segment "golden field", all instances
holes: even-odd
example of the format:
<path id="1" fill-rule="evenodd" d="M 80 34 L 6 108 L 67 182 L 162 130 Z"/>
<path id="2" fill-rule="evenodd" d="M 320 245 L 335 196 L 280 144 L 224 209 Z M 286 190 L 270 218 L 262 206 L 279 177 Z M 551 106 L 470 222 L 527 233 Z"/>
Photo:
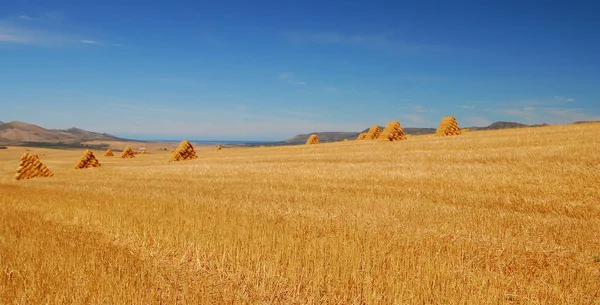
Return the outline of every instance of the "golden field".
<path id="1" fill-rule="evenodd" d="M 451 137 L 413 136 L 402 142 L 356 141 L 283 147 L 222 149 L 199 149 L 197 160 L 168 163 L 169 151 L 137 156 L 133 159 L 106 158 L 101 150 L 94 153 L 103 166 L 91 169 L 73 169 L 84 150 L 31 149 L 53 172 L 55 177 L 18 181 L 13 178 L 24 148 L 0 149 L 0 299 L 2 304 L 220 304 L 225 303 L 296 304 L 600 304 L 600 202 L 600 124 L 577 125 L 476 132 Z"/>

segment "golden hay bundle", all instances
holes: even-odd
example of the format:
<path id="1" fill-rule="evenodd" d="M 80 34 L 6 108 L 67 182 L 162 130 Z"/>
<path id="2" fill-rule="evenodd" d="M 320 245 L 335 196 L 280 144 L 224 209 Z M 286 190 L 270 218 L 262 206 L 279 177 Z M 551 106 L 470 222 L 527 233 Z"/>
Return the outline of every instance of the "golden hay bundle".
<path id="1" fill-rule="evenodd" d="M 313 144 L 319 144 L 320 142 L 318 136 L 315 134 L 311 134 L 313 135 L 310 135 L 306 142 L 306 145 Z"/>
<path id="2" fill-rule="evenodd" d="M 378 125 L 375 125 L 371 126 L 365 137 L 365 140 L 373 140 L 378 139 L 381 134 L 382 130 L 381 129 Z"/>
<path id="3" fill-rule="evenodd" d="M 145 150 L 141 152 L 141 155 L 146 155 L 147 153 Z"/>
<path id="4" fill-rule="evenodd" d="M 217 145 L 215 148 L 215 150 L 222 150 L 222 146 L 221 145 Z"/>
<path id="5" fill-rule="evenodd" d="M 96 167 L 100 167 L 100 163 L 99 162 L 91 150 L 86 150 L 82 156 L 79 162 L 76 164 L 75 169 L 92 168 Z"/>
<path id="6" fill-rule="evenodd" d="M 444 136 L 459 135 L 461 134 L 461 130 L 458 125 L 455 117 L 451 116 L 448 116 L 443 118 L 438 127 L 435 134 L 437 136 Z"/>
<path id="7" fill-rule="evenodd" d="M 174 152 L 172 157 L 170 161 L 192 160 L 197 158 L 197 155 L 193 146 L 189 141 L 185 140 L 183 140 L 178 146 L 176 150 Z"/>
<path id="8" fill-rule="evenodd" d="M 367 135 L 367 133 L 360 133 L 357 138 L 356 140 L 365 140 Z"/>
<path id="9" fill-rule="evenodd" d="M 15 178 L 16 180 L 29 179 L 39 177 L 52 177 L 53 173 L 43 164 L 42 164 L 37 155 L 30 154 L 25 152 L 21 158 L 19 167 L 16 172 Z"/>
<path id="10" fill-rule="evenodd" d="M 121 158 L 133 158 L 135 157 L 135 153 L 130 147 L 126 147 L 123 151 L 121 155 Z"/>
<path id="11" fill-rule="evenodd" d="M 379 137 L 380 140 L 385 141 L 391 142 L 394 141 L 406 140 L 407 138 L 402 129 L 401 124 L 397 121 L 392 121 L 387 124 L 385 128 Z"/>
<path id="12" fill-rule="evenodd" d="M 106 150 L 104 156 L 109 157 L 114 156 L 113 152 L 110 148 Z"/>

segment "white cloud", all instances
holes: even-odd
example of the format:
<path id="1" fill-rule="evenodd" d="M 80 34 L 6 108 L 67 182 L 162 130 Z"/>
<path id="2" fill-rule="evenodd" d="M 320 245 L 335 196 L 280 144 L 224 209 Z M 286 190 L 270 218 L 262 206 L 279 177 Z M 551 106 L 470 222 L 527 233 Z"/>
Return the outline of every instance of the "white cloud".
<path id="1" fill-rule="evenodd" d="M 565 100 L 567 101 L 565 102 L 575 102 L 575 99 L 571 98 L 569 98 Z"/>
<path id="2" fill-rule="evenodd" d="M 100 42 L 95 40 L 80 40 L 81 43 L 88 44 L 100 44 Z"/>
<path id="3" fill-rule="evenodd" d="M 464 105 L 462 106 L 461 107 L 461 108 L 466 109 L 473 109 L 477 107 L 473 105 Z"/>

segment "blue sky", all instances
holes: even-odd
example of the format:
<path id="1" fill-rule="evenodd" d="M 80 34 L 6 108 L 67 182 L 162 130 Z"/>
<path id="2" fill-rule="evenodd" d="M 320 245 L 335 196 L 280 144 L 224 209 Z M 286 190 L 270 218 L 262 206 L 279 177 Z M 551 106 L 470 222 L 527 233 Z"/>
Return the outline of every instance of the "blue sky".
<path id="1" fill-rule="evenodd" d="M 146 139 L 251 140 L 281 140 L 297 134 L 318 131 L 359 131 L 371 125 L 397 120 L 405 127 L 436 127 L 443 116 L 454 115 L 461 126 L 484 126 L 498 120 L 537 123 L 563 124 L 579 120 L 600 120 L 600 5 L 590 1 L 531 2 L 525 1 L 382 1 L 312 1 L 166 1 L 157 4 L 149 1 L 16 1 L 0 3 L 0 121 L 20 120 L 50 128 L 80 127 L 84 129 Z"/>

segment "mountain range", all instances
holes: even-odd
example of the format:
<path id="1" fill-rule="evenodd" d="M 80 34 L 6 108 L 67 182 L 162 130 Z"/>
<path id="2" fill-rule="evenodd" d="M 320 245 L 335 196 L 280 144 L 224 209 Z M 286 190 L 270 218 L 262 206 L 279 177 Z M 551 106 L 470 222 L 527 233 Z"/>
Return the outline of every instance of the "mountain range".
<path id="1" fill-rule="evenodd" d="M 17 145 L 40 146 L 71 147 L 79 147 L 83 142 L 94 141 L 127 141 L 144 142 L 135 140 L 121 138 L 108 134 L 88 131 L 73 127 L 65 130 L 59 129 L 48 129 L 35 125 L 17 121 L 5 123 L 0 121 L 0 145 Z M 359 133 L 368 131 L 368 128 L 359 132 L 315 132 L 311 134 L 317 134 L 321 142 L 326 142 L 341 141 L 345 139 L 356 139 Z M 494 130 L 511 128 L 538 127 L 548 126 L 549 124 L 529 125 L 513 122 L 509 122 L 499 121 L 485 127 L 466 127 L 473 131 L 484 130 Z M 265 145 L 288 145 L 305 143 L 310 134 L 299 134 L 289 139 L 283 141 L 271 142 Z M 435 133 L 436 128 L 421 128 L 407 127 L 403 129 L 406 134 L 414 135 L 431 134 Z M 588 123 L 592 123 L 585 121 L 573 122 L 573 124 Z"/>
<path id="2" fill-rule="evenodd" d="M 361 133 L 367 132 L 370 128 L 366 128 L 365 130 L 358 132 L 317 132 L 309 134 L 300 134 L 284 141 L 287 144 L 298 144 L 305 143 L 308 138 L 311 134 L 317 134 L 321 142 L 326 142 L 341 141 L 345 139 L 354 140 Z M 464 127 L 468 128 L 472 131 L 506 129 L 511 128 L 538 127 L 549 126 L 549 124 L 545 124 L 530 125 L 513 122 L 499 121 L 485 127 Z M 413 135 L 435 134 L 436 128 L 425 128 L 403 127 L 403 130 L 406 134 Z M 576 122 L 573 124 L 582 123 L 587 123 L 585 122 Z M 378 126 L 383 130 L 385 126 Z"/>
<path id="3" fill-rule="evenodd" d="M 73 127 L 65 130 L 55 129 L 48 129 L 35 125 L 17 121 L 6 123 L 0 121 L 0 145 L 31 145 L 35 146 L 39 145 L 48 146 L 79 146 L 81 142 L 98 140 L 105 141 L 128 141 L 127 139 L 123 139 L 109 134 L 92 132 Z"/>

